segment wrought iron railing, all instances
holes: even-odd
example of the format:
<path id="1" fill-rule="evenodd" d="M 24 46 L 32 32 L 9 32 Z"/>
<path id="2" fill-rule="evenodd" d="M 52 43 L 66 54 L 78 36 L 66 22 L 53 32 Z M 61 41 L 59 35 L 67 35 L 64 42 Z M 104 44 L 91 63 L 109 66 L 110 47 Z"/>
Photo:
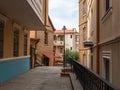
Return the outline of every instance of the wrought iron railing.
<path id="1" fill-rule="evenodd" d="M 84 89 L 85 90 L 120 90 L 115 87 L 110 83 L 104 79 L 100 76 L 95 73 L 91 70 L 90 70 L 82 65 L 78 62 L 74 60 L 73 61 L 71 57 L 70 60 L 69 59 L 72 68 L 74 71 L 76 75 L 77 79 L 79 79 L 80 82 Z"/>

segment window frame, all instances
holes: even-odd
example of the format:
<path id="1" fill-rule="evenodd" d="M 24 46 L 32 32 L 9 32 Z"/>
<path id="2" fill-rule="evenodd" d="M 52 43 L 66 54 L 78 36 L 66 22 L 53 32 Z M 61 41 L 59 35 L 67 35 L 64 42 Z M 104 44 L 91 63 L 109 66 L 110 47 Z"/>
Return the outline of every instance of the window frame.
<path id="1" fill-rule="evenodd" d="M 106 79 L 106 76 L 105 71 L 106 73 L 105 68 L 105 60 L 109 60 L 109 82 L 113 83 L 112 82 L 112 71 L 113 73 L 112 69 L 113 71 L 112 66 L 113 68 L 112 61 L 112 52 L 110 51 L 102 51 L 102 63 L 101 61 L 102 65 L 102 69 L 101 73 L 104 79 Z"/>
<path id="2" fill-rule="evenodd" d="M 79 35 L 76 35 L 75 37 L 75 41 L 78 42 L 79 42 Z"/>
<path id="3" fill-rule="evenodd" d="M 59 36 L 60 41 L 64 41 L 64 36 Z"/>
<path id="4" fill-rule="evenodd" d="M 85 54 L 83 54 L 83 62 L 84 66 L 87 66 L 87 55 Z"/>
<path id="5" fill-rule="evenodd" d="M 63 48 L 61 46 L 60 51 L 60 53 L 63 53 Z"/>
<path id="6" fill-rule="evenodd" d="M 24 34 L 24 54 L 26 57 L 27 53 L 28 49 L 27 51 L 28 44 L 27 41 L 28 43 L 28 35 L 26 34 Z"/>
<path id="7" fill-rule="evenodd" d="M 46 31 L 44 31 L 44 44 L 48 45 L 46 44 L 48 44 L 48 32 Z"/>
<path id="8" fill-rule="evenodd" d="M 83 41 L 87 41 L 87 28 L 85 26 L 83 29 Z"/>
<path id="9" fill-rule="evenodd" d="M 14 40 L 13 43 L 13 55 L 14 57 L 18 57 L 19 55 L 19 29 L 15 27 L 13 33 L 14 34 L 13 39 Z"/>
<path id="10" fill-rule="evenodd" d="M 110 0 L 105 0 L 105 12 L 109 12 L 108 11 L 110 7 Z"/>
<path id="11" fill-rule="evenodd" d="M 105 75 L 105 79 L 108 81 L 110 81 L 110 62 L 108 58 L 104 58 L 104 67 Z"/>
<path id="12" fill-rule="evenodd" d="M 4 21 L 0 20 L 0 34 L 1 32 L 0 39 L 0 49 L 1 47 L 0 52 L 0 58 L 3 58 L 3 54 L 4 48 L 3 50 L 4 46 L 4 25 L 5 25 Z M 2 23 L 2 27 L 1 25 Z M 2 29 L 2 30 L 1 31 L 1 29 Z"/>

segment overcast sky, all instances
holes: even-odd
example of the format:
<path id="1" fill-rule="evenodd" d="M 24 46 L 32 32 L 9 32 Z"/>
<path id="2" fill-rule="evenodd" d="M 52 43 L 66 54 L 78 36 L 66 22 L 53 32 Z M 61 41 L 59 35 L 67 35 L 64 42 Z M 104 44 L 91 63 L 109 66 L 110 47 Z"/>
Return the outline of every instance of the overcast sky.
<path id="1" fill-rule="evenodd" d="M 64 25 L 68 28 L 66 29 L 70 29 L 74 28 L 78 29 L 78 0 L 49 0 L 49 14 L 54 26 L 57 30 L 62 29 L 63 25 Z"/>

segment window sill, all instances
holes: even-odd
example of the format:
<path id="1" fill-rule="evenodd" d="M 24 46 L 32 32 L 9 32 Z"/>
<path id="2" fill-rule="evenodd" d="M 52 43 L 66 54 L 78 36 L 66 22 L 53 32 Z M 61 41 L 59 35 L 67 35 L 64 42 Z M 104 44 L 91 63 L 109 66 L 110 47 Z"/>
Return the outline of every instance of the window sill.
<path id="1" fill-rule="evenodd" d="M 110 7 L 103 17 L 102 16 L 101 20 L 103 24 L 109 17 L 110 16 L 112 15 L 112 7 Z"/>
<path id="2" fill-rule="evenodd" d="M 11 61 L 18 59 L 30 58 L 30 55 L 26 56 L 18 56 L 18 57 L 6 58 L 0 59 L 0 62 Z"/>

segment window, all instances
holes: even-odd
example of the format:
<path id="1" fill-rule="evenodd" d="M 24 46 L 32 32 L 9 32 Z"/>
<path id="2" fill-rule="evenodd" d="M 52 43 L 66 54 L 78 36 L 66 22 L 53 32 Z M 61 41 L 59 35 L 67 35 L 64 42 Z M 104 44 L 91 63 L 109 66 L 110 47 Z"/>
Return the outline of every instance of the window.
<path id="1" fill-rule="evenodd" d="M 79 42 L 79 35 L 76 35 L 75 40 L 77 42 Z"/>
<path id="2" fill-rule="evenodd" d="M 83 15 L 86 15 L 86 11 L 87 9 L 86 4 L 86 0 L 83 2 Z"/>
<path id="3" fill-rule="evenodd" d="M 26 33 L 24 36 L 24 55 L 27 55 L 27 45 L 28 37 Z"/>
<path id="4" fill-rule="evenodd" d="M 86 28 L 83 28 L 83 41 L 86 41 L 87 39 L 87 33 Z"/>
<path id="5" fill-rule="evenodd" d="M 60 48 L 60 53 L 63 53 L 63 48 Z"/>
<path id="6" fill-rule="evenodd" d="M 83 58 L 83 62 L 84 66 L 87 66 L 87 57 L 84 53 Z"/>
<path id="7" fill-rule="evenodd" d="M 13 56 L 17 57 L 19 54 L 19 30 L 16 28 L 15 27 L 14 34 L 14 45 Z"/>
<path id="8" fill-rule="evenodd" d="M 110 0 L 106 0 L 106 12 L 109 10 L 110 6 Z"/>
<path id="9" fill-rule="evenodd" d="M 70 35 L 70 38 L 72 38 L 72 35 Z"/>
<path id="10" fill-rule="evenodd" d="M 4 23 L 0 21 L 0 58 L 3 58 L 3 45 L 4 33 Z"/>
<path id="11" fill-rule="evenodd" d="M 60 41 L 64 41 L 64 36 L 60 36 Z"/>
<path id="12" fill-rule="evenodd" d="M 54 35 L 54 40 L 57 40 L 56 35 Z"/>
<path id="13" fill-rule="evenodd" d="M 44 42 L 46 44 L 48 44 L 48 33 L 46 31 L 44 32 L 45 36 L 44 39 L 45 37 Z"/>
<path id="14" fill-rule="evenodd" d="M 108 81 L 110 81 L 110 66 L 109 59 L 105 58 L 104 59 L 105 72 L 105 79 Z"/>

